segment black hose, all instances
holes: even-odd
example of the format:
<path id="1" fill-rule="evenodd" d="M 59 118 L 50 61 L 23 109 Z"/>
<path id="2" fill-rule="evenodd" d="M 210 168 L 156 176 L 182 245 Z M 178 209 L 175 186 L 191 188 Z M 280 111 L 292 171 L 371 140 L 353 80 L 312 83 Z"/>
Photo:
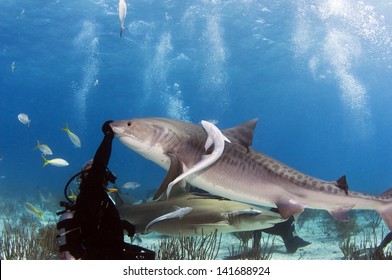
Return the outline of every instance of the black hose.
<path id="1" fill-rule="evenodd" d="M 81 171 L 76 174 L 72 176 L 66 184 L 64 188 L 64 195 L 67 201 L 71 203 L 75 202 L 73 201 L 68 197 L 67 192 L 69 185 L 77 176 L 79 176 L 85 172 L 86 171 Z"/>

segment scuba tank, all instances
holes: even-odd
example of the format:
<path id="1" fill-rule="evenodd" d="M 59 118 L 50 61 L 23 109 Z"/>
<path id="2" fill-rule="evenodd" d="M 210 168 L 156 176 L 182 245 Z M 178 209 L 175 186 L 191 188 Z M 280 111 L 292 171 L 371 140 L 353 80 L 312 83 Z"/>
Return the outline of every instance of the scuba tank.
<path id="1" fill-rule="evenodd" d="M 81 174 L 81 172 L 79 172 L 70 179 L 65 186 L 64 191 L 65 197 L 69 202 L 60 201 L 60 206 L 65 208 L 65 210 L 58 212 L 57 215 L 60 215 L 57 225 L 58 235 L 56 236 L 58 241 L 60 254 L 60 259 L 65 260 L 71 260 L 80 259 L 83 254 L 84 248 L 83 250 L 82 241 L 80 227 L 75 219 L 74 220 L 75 205 L 74 201 L 70 199 L 67 195 L 67 190 L 69 185 L 75 178 Z"/>
<path id="2" fill-rule="evenodd" d="M 59 213 L 61 215 L 57 224 L 57 228 L 58 232 L 57 238 L 59 246 L 60 254 L 60 259 L 65 260 L 71 260 L 80 259 L 82 251 L 83 251 L 81 243 L 81 236 L 80 227 L 76 223 L 76 222 L 73 218 L 74 212 L 69 209 L 67 209 Z"/>
<path id="3" fill-rule="evenodd" d="M 67 190 L 71 182 L 77 177 L 88 171 L 84 170 L 72 176 L 65 186 L 64 191 L 64 195 L 67 201 L 60 202 L 60 206 L 66 209 L 56 214 L 60 215 L 57 225 L 58 234 L 57 236 L 60 253 L 60 258 L 64 260 L 73 260 L 85 258 L 92 258 L 96 257 L 88 255 L 87 251 L 90 249 L 83 246 L 83 241 L 82 237 L 81 226 L 79 223 L 79 219 L 74 217 L 76 210 L 80 208 L 75 205 L 80 206 L 80 203 L 83 203 L 83 200 L 72 200 L 67 194 Z M 112 255 L 121 259 L 138 260 L 155 260 L 155 252 L 141 247 L 123 242 L 122 247 L 117 255 Z M 116 178 L 114 174 L 106 167 L 106 181 L 114 183 Z M 104 255 L 98 254 L 98 259 L 104 257 Z M 124 221 L 118 220 L 122 223 L 121 225 L 124 229 Z"/>

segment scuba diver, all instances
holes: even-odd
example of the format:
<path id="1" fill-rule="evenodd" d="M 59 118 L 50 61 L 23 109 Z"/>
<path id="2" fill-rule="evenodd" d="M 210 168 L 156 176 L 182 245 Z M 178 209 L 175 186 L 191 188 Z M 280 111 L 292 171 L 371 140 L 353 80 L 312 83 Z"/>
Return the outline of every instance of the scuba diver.
<path id="1" fill-rule="evenodd" d="M 60 250 L 63 259 L 84 259 L 97 260 L 110 259 L 114 260 L 135 259 L 155 259 L 155 252 L 146 249 L 141 247 L 124 242 L 124 229 L 131 238 L 134 234 L 135 228 L 132 224 L 125 220 L 121 220 L 119 214 L 115 205 L 108 194 L 107 186 L 109 182 L 115 183 L 116 177 L 107 167 L 109 162 L 114 134 L 109 124 L 113 121 L 108 121 L 103 124 L 102 130 L 105 136 L 95 154 L 94 159 L 85 164 L 82 171 L 72 177 L 65 186 L 65 195 L 68 201 L 60 204 L 67 209 L 58 214 L 62 214 L 57 225 L 59 232 Z M 67 188 L 70 182 L 80 175 L 79 193 L 75 203 L 67 197 Z"/>

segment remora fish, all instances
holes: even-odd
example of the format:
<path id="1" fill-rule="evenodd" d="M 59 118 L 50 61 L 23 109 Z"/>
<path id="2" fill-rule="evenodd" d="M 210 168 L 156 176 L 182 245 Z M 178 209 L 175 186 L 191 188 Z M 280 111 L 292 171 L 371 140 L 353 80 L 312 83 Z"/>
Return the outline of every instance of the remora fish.
<path id="1" fill-rule="evenodd" d="M 206 152 L 214 143 L 214 150 L 209 154 L 203 155 L 201 160 L 185 172 L 180 175 L 167 186 L 167 197 L 169 197 L 169 194 L 172 188 L 175 184 L 189 176 L 202 170 L 208 167 L 217 161 L 223 153 L 225 144 L 224 142 L 226 141 L 230 143 L 230 140 L 225 137 L 217 127 L 213 124 L 209 122 L 205 121 L 201 121 L 201 123 L 208 135 L 205 145 Z"/>
<path id="2" fill-rule="evenodd" d="M 374 210 L 379 213 L 390 230 L 392 230 L 392 188 L 378 196 L 365 194 L 348 190 L 345 176 L 335 181 L 325 181 L 306 175 L 251 148 L 253 134 L 257 120 L 255 119 L 239 126 L 221 131 L 233 142 L 226 146 L 221 157 L 214 165 L 195 176 L 186 178 L 188 183 L 213 194 L 233 200 L 249 204 L 276 207 L 283 218 L 288 218 L 302 211 L 306 208 L 323 209 L 329 211 L 333 217 L 339 220 L 348 220 L 347 212 L 352 209 L 365 209 Z M 180 165 L 185 171 L 199 162 L 204 153 L 204 146 L 207 136 L 205 131 L 199 126 L 189 123 L 163 118 L 143 118 L 137 119 L 124 120 L 111 123 L 113 130 L 122 143 L 139 154 L 168 170 L 171 165 Z"/>
<path id="3" fill-rule="evenodd" d="M 122 37 L 122 32 L 124 28 L 125 30 L 124 24 L 127 12 L 127 5 L 125 0 L 119 0 L 118 9 L 119 16 L 120 22 L 120 37 Z"/>
<path id="4" fill-rule="evenodd" d="M 161 222 L 166 220 L 179 218 L 180 219 L 182 218 L 193 210 L 191 207 L 182 207 L 174 206 L 175 210 L 168 213 L 160 216 L 154 219 L 147 224 L 145 228 L 145 231 L 147 231 L 153 224 Z"/>

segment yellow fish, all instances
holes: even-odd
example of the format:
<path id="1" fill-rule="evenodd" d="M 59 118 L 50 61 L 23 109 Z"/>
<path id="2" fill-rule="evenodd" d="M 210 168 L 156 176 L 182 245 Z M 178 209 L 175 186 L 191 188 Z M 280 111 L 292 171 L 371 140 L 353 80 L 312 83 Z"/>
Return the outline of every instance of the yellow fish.
<path id="1" fill-rule="evenodd" d="M 71 200 L 76 200 L 77 198 L 77 197 L 73 191 L 74 190 L 70 189 L 71 194 L 67 196 L 69 197 L 67 198 L 73 199 Z"/>
<path id="2" fill-rule="evenodd" d="M 44 167 L 49 164 L 54 166 L 61 167 L 67 166 L 70 164 L 67 161 L 61 158 L 56 158 L 48 160 L 42 154 L 42 157 L 44 161 L 43 167 Z"/>
<path id="3" fill-rule="evenodd" d="M 66 121 L 66 127 L 61 129 L 61 130 L 65 131 L 68 135 L 70 139 L 75 146 L 79 148 L 81 147 L 81 142 L 78 136 L 69 130 L 68 124 Z"/>
<path id="4" fill-rule="evenodd" d="M 25 203 L 25 208 L 30 212 L 34 214 L 39 216 L 44 222 L 45 220 L 43 216 L 44 212 L 42 211 L 40 211 L 34 206 L 30 203 L 28 202 Z"/>
<path id="5" fill-rule="evenodd" d="M 51 149 L 45 144 L 40 144 L 39 140 L 37 140 L 37 144 L 34 148 L 33 150 L 37 149 L 37 148 L 41 151 L 44 156 L 49 155 L 53 155 L 53 153 Z"/>
<path id="6" fill-rule="evenodd" d="M 118 189 L 116 188 L 109 188 L 107 189 L 108 193 L 111 193 L 118 192 Z"/>

